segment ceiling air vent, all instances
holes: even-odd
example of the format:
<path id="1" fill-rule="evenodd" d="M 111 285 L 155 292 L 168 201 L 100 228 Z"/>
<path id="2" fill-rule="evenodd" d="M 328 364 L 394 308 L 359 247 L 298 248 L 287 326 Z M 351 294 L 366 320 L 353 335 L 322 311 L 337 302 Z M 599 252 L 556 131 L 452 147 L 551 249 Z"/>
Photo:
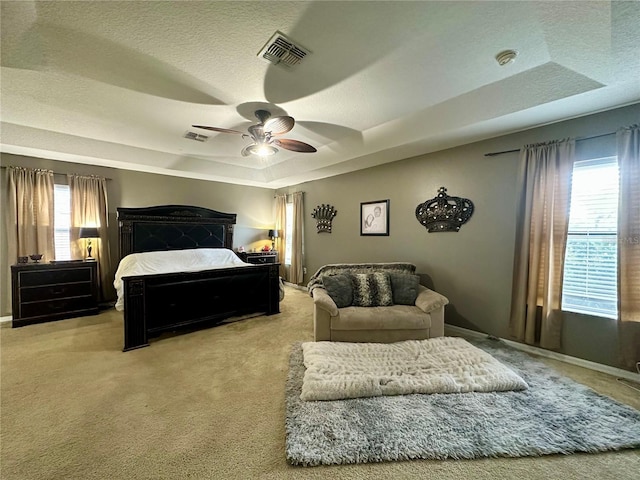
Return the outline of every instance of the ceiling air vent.
<path id="1" fill-rule="evenodd" d="M 275 65 L 291 68 L 296 66 L 311 52 L 298 44 L 297 44 L 278 30 L 269 40 L 258 54 L 259 57 Z"/>
<path id="2" fill-rule="evenodd" d="M 199 134 L 195 132 L 187 131 L 184 136 L 184 138 L 201 142 L 203 142 L 207 141 L 209 137 L 205 135 Z"/>

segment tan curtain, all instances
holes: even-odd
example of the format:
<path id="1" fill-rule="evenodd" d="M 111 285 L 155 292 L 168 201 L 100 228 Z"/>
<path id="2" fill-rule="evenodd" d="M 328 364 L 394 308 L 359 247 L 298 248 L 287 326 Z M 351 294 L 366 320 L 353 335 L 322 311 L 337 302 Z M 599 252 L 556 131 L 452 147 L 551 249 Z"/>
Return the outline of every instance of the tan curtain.
<path id="1" fill-rule="evenodd" d="M 72 258 L 86 258 L 86 239 L 79 239 L 79 231 L 81 227 L 97 227 L 100 237 L 92 240 L 92 255 L 98 263 L 98 277 L 100 285 L 101 301 L 110 300 L 114 298 L 111 275 L 110 255 L 108 239 L 108 211 L 106 179 L 101 177 L 91 176 L 68 175 L 68 181 L 71 199 L 71 229 L 70 234 Z"/>
<path id="2" fill-rule="evenodd" d="M 636 363 L 640 361 L 640 125 L 620 130 L 617 134 L 617 152 L 620 178 L 618 224 L 618 286 L 620 348 L 623 366 L 635 370 Z"/>
<path id="3" fill-rule="evenodd" d="M 303 192 L 297 192 L 292 195 L 293 201 L 293 228 L 292 241 L 291 264 L 289 272 L 289 282 L 296 284 L 300 284 L 304 282 L 303 267 L 303 218 L 304 214 L 303 199 Z"/>
<path id="4" fill-rule="evenodd" d="M 5 210 L 5 220 L 7 232 L 8 264 L 17 263 L 17 257 L 41 253 L 43 257 L 42 261 L 55 260 L 54 223 L 54 181 L 53 172 L 49 170 L 37 170 L 19 167 L 7 166 L 7 196 L 8 204 Z"/>
<path id="5" fill-rule="evenodd" d="M 18 256 L 26 256 L 39 253 L 43 254 L 43 261 L 49 261 L 55 259 L 54 224 L 54 187 L 53 172 L 49 170 L 37 170 L 18 167 L 8 166 L 6 174 L 6 204 L 3 210 L 6 232 L 7 257 L 5 278 L 11 279 L 11 265 L 17 263 Z M 5 282 L 3 286 L 2 301 L 10 302 L 11 282 Z M 7 312 L 7 305 L 2 309 Z"/>
<path id="6" fill-rule="evenodd" d="M 561 319 L 562 280 L 569 214 L 571 177 L 574 158 L 575 143 L 572 139 L 544 144 L 529 145 L 521 150 L 521 165 L 518 202 L 516 239 L 510 329 L 511 335 L 520 341 L 551 349 L 558 349 L 561 344 Z"/>
<path id="7" fill-rule="evenodd" d="M 286 231 L 286 194 L 278 194 L 276 197 L 276 210 L 275 229 L 279 232 L 279 237 L 275 239 L 275 247 L 278 254 L 278 260 L 280 263 L 280 275 L 282 278 L 286 278 L 286 268 L 285 264 L 286 248 L 286 243 L 285 239 Z"/>

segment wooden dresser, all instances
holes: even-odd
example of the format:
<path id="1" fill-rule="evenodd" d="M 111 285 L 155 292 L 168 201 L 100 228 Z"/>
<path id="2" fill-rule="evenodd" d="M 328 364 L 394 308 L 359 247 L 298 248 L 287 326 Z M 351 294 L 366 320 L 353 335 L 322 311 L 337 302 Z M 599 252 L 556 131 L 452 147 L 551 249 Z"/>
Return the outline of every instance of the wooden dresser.
<path id="1" fill-rule="evenodd" d="M 97 265 L 95 261 L 19 264 L 11 266 L 12 278 L 12 313 L 13 319 L 12 326 L 15 327 L 98 313 L 98 296 Z"/>

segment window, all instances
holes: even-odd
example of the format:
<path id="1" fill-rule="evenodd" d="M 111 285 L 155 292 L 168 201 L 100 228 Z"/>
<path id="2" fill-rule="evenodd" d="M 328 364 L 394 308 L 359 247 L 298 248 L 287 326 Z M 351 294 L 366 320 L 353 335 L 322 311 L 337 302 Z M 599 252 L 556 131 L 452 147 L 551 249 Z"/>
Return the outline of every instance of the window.
<path id="1" fill-rule="evenodd" d="M 571 202 L 564 270 L 562 310 L 611 318 L 617 318 L 617 223 L 618 201 L 618 166 L 616 157 L 605 158 L 575 162 L 573 170 Z"/>
<path id="2" fill-rule="evenodd" d="M 70 213 L 70 190 L 68 185 L 54 184 L 54 230 L 55 260 L 71 260 L 70 235 L 71 218 Z"/>
<path id="3" fill-rule="evenodd" d="M 291 265 L 292 249 L 293 220 L 293 203 L 286 203 L 286 214 L 285 237 L 285 265 Z"/>

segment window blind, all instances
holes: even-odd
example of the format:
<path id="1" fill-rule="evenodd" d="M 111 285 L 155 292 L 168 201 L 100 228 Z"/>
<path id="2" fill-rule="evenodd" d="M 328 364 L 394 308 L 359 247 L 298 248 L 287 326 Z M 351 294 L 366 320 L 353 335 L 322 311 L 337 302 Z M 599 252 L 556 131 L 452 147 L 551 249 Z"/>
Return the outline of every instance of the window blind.
<path id="1" fill-rule="evenodd" d="M 68 185 L 58 184 L 54 184 L 54 230 L 55 260 L 71 260 L 70 232 L 71 223 L 70 208 L 70 190 Z"/>
<path id="2" fill-rule="evenodd" d="M 285 265 L 291 265 L 292 251 L 293 219 L 293 203 L 286 203 L 286 214 L 285 237 Z"/>
<path id="3" fill-rule="evenodd" d="M 575 162 L 573 172 L 571 202 L 564 270 L 562 308 L 564 310 L 604 317 L 617 318 L 617 221 L 618 199 L 618 169 L 616 156 L 605 158 Z"/>

